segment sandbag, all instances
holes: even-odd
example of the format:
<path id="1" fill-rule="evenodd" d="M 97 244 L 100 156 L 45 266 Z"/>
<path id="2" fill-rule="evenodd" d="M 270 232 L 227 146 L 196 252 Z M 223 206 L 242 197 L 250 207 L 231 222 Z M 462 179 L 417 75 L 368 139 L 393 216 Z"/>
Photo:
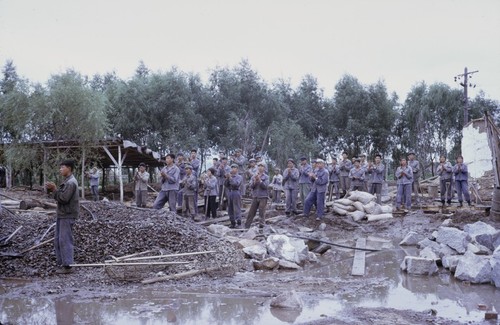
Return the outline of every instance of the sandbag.
<path id="1" fill-rule="evenodd" d="M 333 202 L 340 204 L 341 204 L 345 206 L 348 206 L 353 204 L 353 201 L 345 198 L 341 199 L 338 199 Z"/>
<path id="2" fill-rule="evenodd" d="M 386 213 L 384 214 L 367 214 L 366 216 L 368 221 L 374 221 L 388 219 L 393 218 L 393 215 L 390 213 Z"/>
<path id="3" fill-rule="evenodd" d="M 333 210 L 336 214 L 343 216 L 347 215 L 347 211 L 344 210 L 334 205 Z"/>
<path id="4" fill-rule="evenodd" d="M 350 194 L 348 198 L 349 199 L 353 201 L 358 201 L 364 204 L 368 204 L 369 202 L 377 200 L 375 199 L 377 198 L 373 195 L 369 193 L 361 191 L 352 191 L 354 192 L 350 192 Z"/>
<path id="5" fill-rule="evenodd" d="M 364 209 L 364 207 L 362 203 L 358 201 L 354 201 L 352 205 L 356 208 L 356 210 L 363 212 L 365 212 Z"/>
<path id="6" fill-rule="evenodd" d="M 381 205 L 380 208 L 380 212 L 381 214 L 392 213 L 393 208 L 391 207 L 393 206 L 387 205 Z"/>
<path id="7" fill-rule="evenodd" d="M 354 206 L 350 205 L 344 205 L 336 203 L 334 203 L 334 208 L 336 205 L 336 207 L 346 211 L 348 212 L 352 212 L 356 210 L 356 208 Z"/>
<path id="8" fill-rule="evenodd" d="M 348 213 L 348 215 L 352 217 L 354 221 L 358 221 L 362 220 L 365 216 L 366 215 L 365 212 L 357 210 L 356 211 Z"/>
<path id="9" fill-rule="evenodd" d="M 364 210 L 367 214 L 371 214 L 375 215 L 377 214 L 381 214 L 381 210 L 380 205 L 373 201 L 372 201 L 367 204 L 364 205 Z"/>

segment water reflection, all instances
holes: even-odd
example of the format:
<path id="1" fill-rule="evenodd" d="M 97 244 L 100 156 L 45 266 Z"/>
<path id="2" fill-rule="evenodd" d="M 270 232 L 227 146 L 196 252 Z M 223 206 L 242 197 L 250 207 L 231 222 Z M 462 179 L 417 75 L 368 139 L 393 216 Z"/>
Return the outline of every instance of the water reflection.
<path id="1" fill-rule="evenodd" d="M 461 321 L 478 321 L 484 317 L 484 311 L 478 311 L 478 303 L 500 310 L 500 291 L 489 285 L 469 286 L 457 281 L 448 273 L 442 273 L 437 276 L 413 276 L 400 272 L 399 264 L 408 252 L 397 249 L 367 254 L 366 263 L 365 282 L 360 284 L 359 279 L 350 276 L 352 265 L 352 251 L 340 250 L 335 254 L 335 262 L 330 261 L 328 265 L 314 265 L 297 272 L 266 272 L 240 273 L 233 279 L 235 284 L 248 279 L 257 281 L 271 278 L 276 281 L 313 281 L 323 279 L 344 281 L 350 290 L 334 292 L 320 296 L 303 292 L 301 296 L 304 302 L 303 310 L 282 310 L 269 307 L 269 298 L 242 296 L 238 289 L 231 290 L 227 288 L 186 292 L 169 292 L 140 286 L 130 287 L 130 293 L 125 296 L 111 295 L 106 298 L 92 299 L 84 299 L 68 295 L 60 297 L 32 298 L 10 298 L 0 297 L 0 324 L 139 324 L 143 325 L 160 324 L 219 324 L 223 325 L 244 324 L 291 324 L 320 319 L 322 314 L 332 316 L 346 309 L 358 306 L 365 307 L 384 307 L 422 311 L 432 308 L 438 311 L 437 315 Z M 0 281 L 0 292 L 8 292 L 8 286 L 3 287 Z M 387 243 L 368 242 L 372 245 L 383 245 L 387 248 Z"/>

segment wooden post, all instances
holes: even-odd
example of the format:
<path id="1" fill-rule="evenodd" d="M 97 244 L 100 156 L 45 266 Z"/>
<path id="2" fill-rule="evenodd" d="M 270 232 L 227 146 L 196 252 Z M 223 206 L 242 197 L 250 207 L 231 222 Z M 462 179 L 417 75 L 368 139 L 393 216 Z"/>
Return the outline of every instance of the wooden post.
<path id="1" fill-rule="evenodd" d="M 83 199 L 85 199 L 85 158 L 86 160 L 85 153 L 86 153 L 84 147 L 82 150 L 82 156 L 81 163 L 82 167 L 81 174 L 81 186 L 82 190 L 81 197 Z"/>
<path id="2" fill-rule="evenodd" d="M 118 161 L 119 165 L 117 166 L 118 168 L 119 183 L 120 189 L 120 202 L 123 203 L 124 195 L 123 185 L 122 172 L 122 166 L 123 160 L 122 162 L 121 148 L 121 144 L 118 144 Z"/>

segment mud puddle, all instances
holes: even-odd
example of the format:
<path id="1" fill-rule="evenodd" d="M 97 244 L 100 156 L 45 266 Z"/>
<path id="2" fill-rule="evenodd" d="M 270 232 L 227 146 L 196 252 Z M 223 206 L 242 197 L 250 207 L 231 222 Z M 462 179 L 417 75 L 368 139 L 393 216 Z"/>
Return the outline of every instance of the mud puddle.
<path id="1" fill-rule="evenodd" d="M 182 324 L 295 324 L 331 317 L 349 320 L 349 310 L 357 307 L 376 308 L 390 308 L 402 310 L 425 311 L 447 319 L 463 322 L 481 322 L 484 318 L 484 312 L 479 306 L 500 310 L 500 291 L 489 285 L 469 285 L 456 281 L 446 271 L 431 277 L 410 276 L 399 271 L 399 265 L 405 255 L 415 253 L 412 249 L 404 251 L 389 241 L 369 237 L 367 246 L 388 249 L 378 253 L 367 253 L 365 276 L 351 277 L 352 251 L 338 250 L 328 258 L 322 258 L 319 263 L 297 272 L 253 272 L 239 273 L 226 283 L 207 283 L 207 287 L 195 286 L 191 289 L 173 289 L 168 285 L 158 287 L 134 285 L 125 291 L 119 290 L 103 295 L 72 294 L 68 293 L 35 298 L 31 297 L 10 295 L 6 282 L 0 282 L 0 323 L 5 324 Z M 282 291 L 282 287 L 273 287 L 273 283 L 285 283 L 288 290 L 296 289 L 305 304 L 302 310 L 282 310 L 269 307 L 271 296 Z M 323 283 L 321 291 L 310 285 L 316 282 Z M 18 282 L 17 287 L 26 285 Z M 260 282 L 269 286 L 259 286 Z"/>

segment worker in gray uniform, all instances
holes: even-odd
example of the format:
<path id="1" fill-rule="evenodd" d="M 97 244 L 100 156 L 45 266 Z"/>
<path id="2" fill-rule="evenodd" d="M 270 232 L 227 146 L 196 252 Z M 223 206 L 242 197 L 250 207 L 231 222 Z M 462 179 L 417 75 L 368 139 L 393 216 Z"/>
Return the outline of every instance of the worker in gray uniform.
<path id="1" fill-rule="evenodd" d="M 408 155 L 408 160 L 407 165 L 412 168 L 413 174 L 412 191 L 415 195 L 417 204 L 420 203 L 419 192 L 419 179 L 421 174 L 420 173 L 420 166 L 419 162 L 415 158 L 415 153 L 411 151 Z"/>
<path id="2" fill-rule="evenodd" d="M 452 175 L 453 177 L 452 167 L 451 163 L 447 161 L 445 156 L 441 154 L 440 158 L 440 162 L 438 166 L 436 171 L 439 176 L 440 180 L 440 193 L 441 203 L 444 208 L 445 200 L 449 206 L 451 205 L 452 195 L 453 194 L 452 189 Z"/>
<path id="3" fill-rule="evenodd" d="M 268 192 L 269 178 L 265 172 L 265 164 L 262 162 L 258 162 L 258 172 L 254 175 L 252 177 L 250 181 L 249 186 L 252 192 L 252 201 L 246 220 L 245 224 L 245 228 L 250 228 L 252 222 L 255 216 L 258 208 L 259 212 L 259 227 L 263 228 L 265 224 L 265 217 L 266 209 L 268 198 Z"/>
<path id="4" fill-rule="evenodd" d="M 295 166 L 295 162 L 293 159 L 289 158 L 287 162 L 287 167 L 283 173 L 283 179 L 284 189 L 286 197 L 285 212 L 288 217 L 291 213 L 298 214 L 297 207 L 298 186 L 299 174 L 299 170 Z"/>
<path id="5" fill-rule="evenodd" d="M 226 175 L 225 186 L 228 190 L 228 213 L 230 220 L 231 224 L 230 228 L 234 228 L 237 226 L 241 226 L 241 199 L 242 197 L 240 188 L 243 181 L 243 177 L 239 173 L 239 164 L 232 164 L 230 173 Z"/>

